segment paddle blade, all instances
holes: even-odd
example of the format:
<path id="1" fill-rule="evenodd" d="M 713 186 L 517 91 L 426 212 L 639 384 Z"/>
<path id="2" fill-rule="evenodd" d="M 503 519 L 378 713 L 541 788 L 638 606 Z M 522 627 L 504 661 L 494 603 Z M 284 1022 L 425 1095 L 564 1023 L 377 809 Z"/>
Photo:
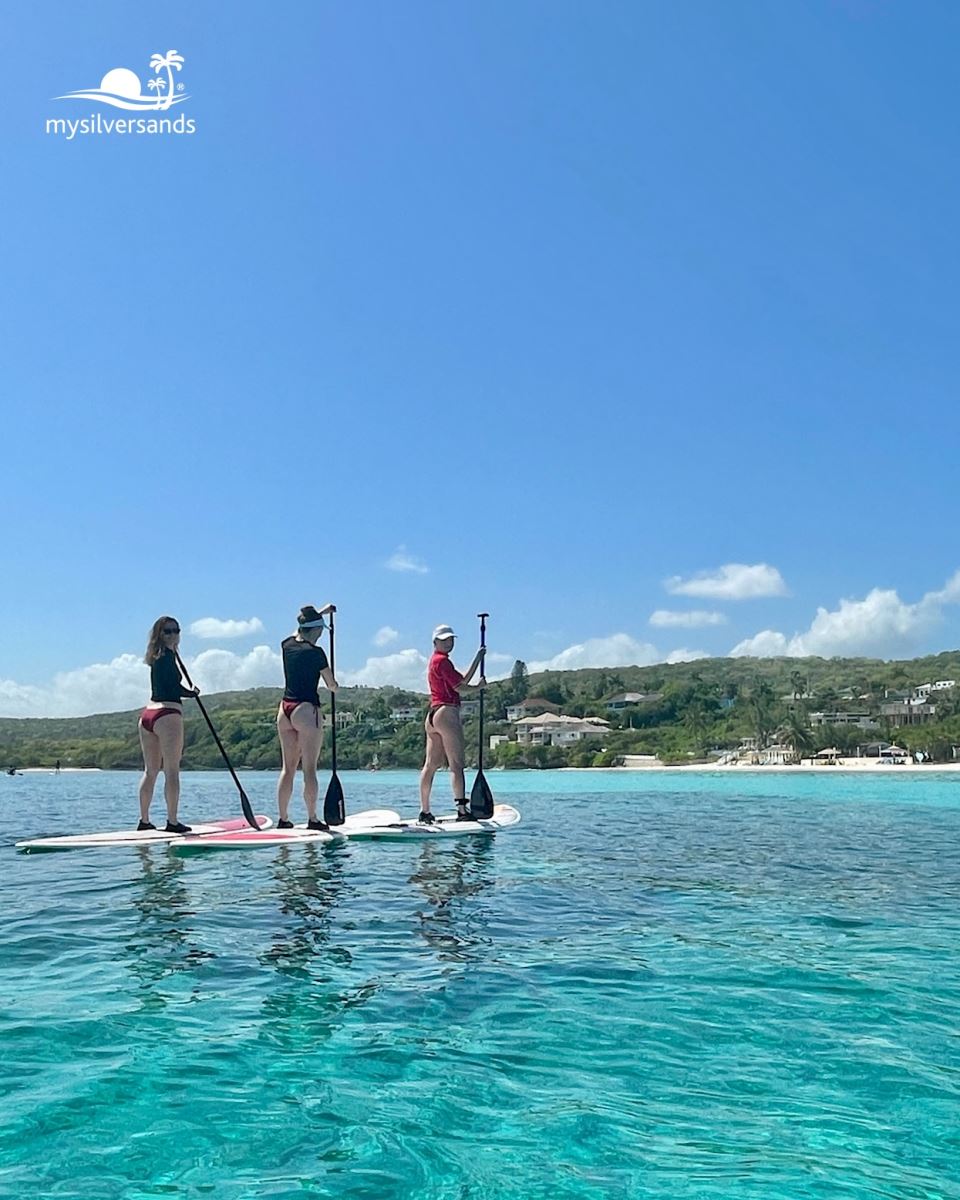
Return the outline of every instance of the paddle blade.
<path id="1" fill-rule="evenodd" d="M 345 822 L 345 806 L 343 790 L 337 774 L 333 774 L 329 783 L 324 802 L 323 819 L 326 824 L 339 826 Z"/>
<path id="2" fill-rule="evenodd" d="M 471 815 L 478 819 L 488 819 L 492 817 L 494 808 L 494 797 L 482 771 L 478 772 L 471 791 L 470 804 Z"/>
<path id="3" fill-rule="evenodd" d="M 241 804 L 243 815 L 249 826 L 254 829 L 259 830 L 261 827 L 254 812 L 251 804 L 245 792 L 241 786 L 240 791 Z"/>

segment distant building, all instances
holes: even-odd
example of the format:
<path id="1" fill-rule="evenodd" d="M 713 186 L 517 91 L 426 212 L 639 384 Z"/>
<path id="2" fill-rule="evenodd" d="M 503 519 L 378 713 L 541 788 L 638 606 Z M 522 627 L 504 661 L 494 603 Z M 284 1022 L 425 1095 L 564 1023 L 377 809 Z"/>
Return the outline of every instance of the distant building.
<path id="1" fill-rule="evenodd" d="M 651 693 L 624 692 L 611 697 L 605 702 L 605 706 L 608 711 L 618 711 L 641 704 L 657 702 L 660 698 L 661 694 L 657 692 Z"/>
<path id="2" fill-rule="evenodd" d="M 500 745 L 509 743 L 510 739 L 508 735 L 498 734 L 494 734 L 489 737 L 489 749 L 495 749 Z"/>
<path id="3" fill-rule="evenodd" d="M 810 727 L 833 726 L 852 726 L 864 729 L 877 728 L 877 721 L 867 712 L 813 712 L 809 714 Z"/>
<path id="4" fill-rule="evenodd" d="M 421 706 L 414 707 L 398 707 L 391 710 L 390 717 L 393 721 L 400 722 L 405 722 L 422 719 L 424 715 L 424 710 Z"/>
<path id="5" fill-rule="evenodd" d="M 910 698 L 900 701 L 886 701 L 880 705 L 880 714 L 894 726 L 920 724 L 933 719 L 936 713 L 936 706 L 924 700 Z"/>
<path id="6" fill-rule="evenodd" d="M 602 737 L 608 733 L 606 726 L 584 719 L 557 714 L 542 714 L 538 716 L 523 718 L 515 723 L 518 743 L 524 745 L 554 745 L 559 746 L 573 744 L 592 737 Z"/>
<path id="7" fill-rule="evenodd" d="M 462 699 L 460 707 L 462 717 L 477 715 L 479 711 L 479 699 Z"/>
<path id="8" fill-rule="evenodd" d="M 913 696 L 915 699 L 924 700 L 928 698 L 932 692 L 949 690 L 956 686 L 956 682 L 952 680 L 944 680 L 931 683 L 922 684 L 913 689 Z"/>
<path id="9" fill-rule="evenodd" d="M 531 697 L 507 708 L 506 712 L 507 720 L 514 722 L 529 717 L 538 716 L 545 713 L 559 714 L 560 706 L 542 698 L 536 697 Z"/>
<path id="10" fill-rule="evenodd" d="M 336 729 L 340 731 L 355 723 L 357 718 L 355 713 L 351 711 L 342 710 L 337 712 L 336 717 Z M 329 729 L 331 724 L 329 714 L 323 714 L 323 727 Z"/>

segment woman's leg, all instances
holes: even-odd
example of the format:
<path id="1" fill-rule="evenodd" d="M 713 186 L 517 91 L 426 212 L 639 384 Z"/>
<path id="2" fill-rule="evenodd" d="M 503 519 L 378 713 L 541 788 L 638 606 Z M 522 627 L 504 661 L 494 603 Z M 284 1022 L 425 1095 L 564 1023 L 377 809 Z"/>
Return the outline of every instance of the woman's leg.
<path id="1" fill-rule="evenodd" d="M 144 763 L 144 771 L 139 787 L 140 822 L 149 822 L 149 811 L 156 781 L 162 765 L 162 757 L 159 739 L 156 734 L 145 729 L 141 723 L 138 728 Z"/>
<path id="2" fill-rule="evenodd" d="M 442 739 L 428 717 L 424 724 L 426 738 L 425 761 L 420 776 L 420 798 L 421 812 L 430 813 L 430 800 L 433 781 L 436 773 L 446 762 Z"/>
<path id="3" fill-rule="evenodd" d="M 182 756 L 184 735 L 183 718 L 177 711 L 160 716 L 154 723 L 154 730 L 160 746 L 164 779 L 164 792 L 167 810 L 167 821 L 172 824 L 177 824 L 180 789 L 180 764 Z"/>
<path id="4" fill-rule="evenodd" d="M 464 762 L 465 758 L 463 732 L 459 708 L 452 705 L 441 707 L 434 715 L 434 727 L 441 739 L 444 753 L 450 770 L 452 790 L 455 801 L 462 801 L 465 797 L 465 789 Z"/>
<path id="5" fill-rule="evenodd" d="M 281 747 L 282 765 L 277 787 L 277 797 L 279 817 L 281 821 L 289 820 L 289 806 L 292 795 L 296 772 L 301 756 L 301 750 L 297 730 L 280 708 L 277 717 L 277 726 Z"/>
<path id="6" fill-rule="evenodd" d="M 302 704 L 292 713 L 292 723 L 297 732 L 301 755 L 301 768 L 303 775 L 304 797 L 308 822 L 317 820 L 317 805 L 319 790 L 317 775 L 317 764 L 323 741 L 323 728 L 322 719 L 318 707 L 308 704 Z"/>

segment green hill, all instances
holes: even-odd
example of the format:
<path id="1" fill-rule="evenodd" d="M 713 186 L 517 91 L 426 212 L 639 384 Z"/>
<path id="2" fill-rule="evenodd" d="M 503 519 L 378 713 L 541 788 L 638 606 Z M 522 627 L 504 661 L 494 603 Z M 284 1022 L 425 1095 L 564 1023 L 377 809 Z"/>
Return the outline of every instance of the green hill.
<path id="1" fill-rule="evenodd" d="M 570 716 L 600 716 L 611 723 L 607 737 L 566 747 L 502 745 L 484 757 L 493 766 L 608 765 L 627 753 L 657 753 L 667 761 L 696 759 L 715 749 L 736 746 L 742 737 L 757 737 L 762 743 L 809 725 L 810 710 L 869 712 L 877 716 L 879 733 L 893 735 L 878 713 L 885 691 L 960 677 L 960 650 L 911 660 L 714 658 L 679 664 L 544 672 L 528 676 L 518 667 L 511 678 L 489 686 L 486 696 L 486 733 L 510 734 L 514 727 L 505 721 L 507 706 L 525 696 L 546 698 Z M 0 718 L 0 764 L 21 767 L 54 765 L 135 769 L 141 765 L 136 711 L 75 718 Z M 423 730 L 420 720 L 396 721 L 389 716 L 394 709 L 426 706 L 426 696 L 393 688 L 343 688 L 338 694 L 338 710 L 349 722 L 338 734 L 338 762 L 346 769 L 371 765 L 414 767 L 422 761 Z M 203 700 L 235 766 L 254 769 L 276 769 L 280 759 L 274 719 L 281 690 L 262 688 L 210 695 Z M 935 758 L 952 758 L 952 745 L 960 742 L 960 687 L 937 696 L 937 721 L 896 730 L 896 740 L 910 749 L 923 749 Z M 187 702 L 184 769 L 217 768 L 223 762 L 195 705 Z M 808 750 L 833 744 L 846 751 L 869 737 L 861 730 L 843 726 L 809 730 Z M 621 691 L 644 693 L 645 700 L 619 711 L 608 711 L 604 702 Z M 478 732 L 475 719 L 466 720 L 467 745 L 475 752 Z"/>

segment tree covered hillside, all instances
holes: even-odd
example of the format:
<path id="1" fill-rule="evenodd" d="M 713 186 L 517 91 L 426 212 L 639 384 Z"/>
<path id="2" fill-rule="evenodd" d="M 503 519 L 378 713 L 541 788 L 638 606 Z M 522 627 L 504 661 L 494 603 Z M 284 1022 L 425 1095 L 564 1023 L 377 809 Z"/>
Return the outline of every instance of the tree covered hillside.
<path id="1" fill-rule="evenodd" d="M 718 658 L 671 665 L 588 669 L 528 675 L 523 664 L 517 663 L 511 676 L 487 689 L 485 733 L 516 739 L 516 726 L 506 720 L 506 708 L 529 696 L 546 699 L 570 717 L 598 717 L 610 723 L 605 736 L 569 746 L 520 745 L 514 740 L 485 753 L 485 764 L 509 766 L 612 765 L 624 754 L 657 754 L 666 761 L 692 761 L 751 737 L 761 746 L 778 739 L 806 754 L 830 745 L 847 752 L 870 737 L 862 729 L 840 726 L 810 728 L 811 711 L 866 712 L 876 715 L 876 736 L 893 736 L 894 730 L 878 714 L 886 692 L 960 677 L 960 652 L 952 651 L 899 663 L 865 659 L 792 659 Z M 136 768 L 141 765 L 136 711 L 79 718 L 24 719 L 0 718 L 0 765 L 21 767 L 62 765 L 108 768 Z M 347 722 L 338 733 L 338 762 L 343 768 L 420 766 L 426 696 L 393 688 L 343 688 L 338 694 L 337 712 Z M 205 696 L 204 702 L 235 766 L 253 769 L 276 769 L 280 760 L 275 721 L 280 689 L 263 688 Z M 936 720 L 895 729 L 897 743 L 940 759 L 951 759 L 953 744 L 960 745 L 960 687 L 938 694 Z M 186 702 L 185 769 L 219 767 L 222 760 L 195 705 Z M 644 700 L 614 711 L 606 706 L 621 693 L 642 693 Z M 475 760 L 478 734 L 476 717 L 465 720 L 468 751 Z"/>

